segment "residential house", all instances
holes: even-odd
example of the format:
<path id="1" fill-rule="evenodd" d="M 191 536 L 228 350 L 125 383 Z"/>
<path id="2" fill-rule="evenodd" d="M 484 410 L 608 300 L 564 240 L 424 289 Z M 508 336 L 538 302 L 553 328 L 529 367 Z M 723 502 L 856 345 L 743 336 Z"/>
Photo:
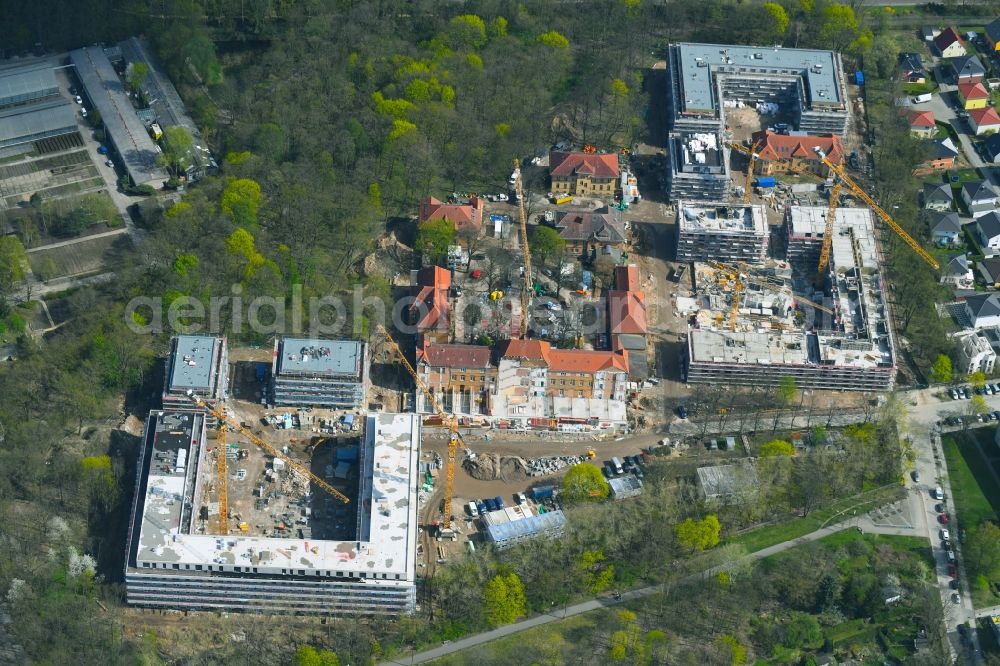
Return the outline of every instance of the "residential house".
<path id="1" fill-rule="evenodd" d="M 984 159 L 995 164 L 1000 164 L 1000 132 L 994 134 L 988 135 L 982 144 L 982 150 L 984 154 Z"/>
<path id="2" fill-rule="evenodd" d="M 951 284 L 960 289 L 971 289 L 974 285 L 974 275 L 972 265 L 968 258 L 964 253 L 953 257 L 942 267 L 940 281 L 944 284 Z"/>
<path id="3" fill-rule="evenodd" d="M 955 245 L 960 243 L 962 239 L 962 226 L 957 212 L 951 211 L 941 211 L 927 210 L 925 215 L 932 240 L 937 245 L 942 246 Z"/>
<path id="4" fill-rule="evenodd" d="M 1000 51 L 1000 18 L 996 18 L 985 26 L 984 35 L 985 33 L 985 40 L 993 51 Z"/>
<path id="5" fill-rule="evenodd" d="M 966 111 L 988 107 L 990 100 L 990 96 L 989 92 L 981 82 L 975 83 L 960 83 L 957 88 L 960 101 Z"/>
<path id="6" fill-rule="evenodd" d="M 995 250 L 1000 249 L 1000 214 L 996 211 L 991 211 L 977 218 L 974 224 L 974 228 L 977 239 L 982 247 Z"/>
<path id="7" fill-rule="evenodd" d="M 511 424 L 551 426 L 558 424 L 561 430 L 585 426 L 596 427 L 624 423 L 626 388 L 628 380 L 628 352 L 553 349 L 548 341 L 532 340 L 511 340 L 500 344 L 497 356 L 498 373 L 497 390 L 492 399 L 492 414 Z"/>
<path id="8" fill-rule="evenodd" d="M 996 353 L 990 343 L 980 331 L 972 330 L 965 330 L 956 334 L 958 365 L 956 372 L 963 375 L 967 375 L 978 371 L 989 375 L 994 371 L 996 362 Z"/>
<path id="9" fill-rule="evenodd" d="M 549 170 L 552 193 L 599 197 L 609 199 L 613 198 L 620 172 L 617 154 L 600 154 L 592 153 L 551 151 L 549 157 Z"/>
<path id="10" fill-rule="evenodd" d="M 607 295 L 610 344 L 613 351 L 627 350 L 628 354 L 630 378 L 636 381 L 646 380 L 649 373 L 646 336 L 648 332 L 647 324 L 645 295 L 639 284 L 639 269 L 635 264 L 624 266 L 616 266 L 614 276 L 615 288 Z"/>
<path id="11" fill-rule="evenodd" d="M 897 76 L 900 81 L 906 83 L 921 84 L 926 82 L 926 71 L 921 57 L 919 53 L 905 52 L 899 54 L 899 61 L 897 69 Z"/>
<path id="12" fill-rule="evenodd" d="M 954 27 L 948 27 L 935 36 L 933 40 L 934 46 L 941 57 L 946 58 L 955 58 L 967 55 L 966 45 L 957 31 Z"/>
<path id="13" fill-rule="evenodd" d="M 478 233 L 482 226 L 484 207 L 484 200 L 474 196 L 464 203 L 444 203 L 433 197 L 428 197 L 419 202 L 418 223 L 443 219 L 452 222 L 459 237 L 465 233 Z"/>
<path id="14" fill-rule="evenodd" d="M 948 211 L 952 209 L 953 199 L 953 193 L 952 189 L 948 183 L 924 183 L 922 191 L 923 206 L 927 209 L 938 211 Z"/>
<path id="15" fill-rule="evenodd" d="M 984 181 L 966 181 L 962 186 L 960 193 L 962 199 L 973 218 L 977 218 L 997 208 L 997 194 L 990 184 Z"/>
<path id="16" fill-rule="evenodd" d="M 489 347 L 474 345 L 448 344 L 431 344 L 425 341 L 416 351 L 416 369 L 419 376 L 446 412 L 464 414 L 488 414 L 490 393 L 496 389 L 497 369 L 492 360 L 492 352 Z M 423 394 L 417 393 L 417 411 L 422 412 L 431 410 Z"/>
<path id="17" fill-rule="evenodd" d="M 964 303 L 966 315 L 974 328 L 979 329 L 1000 326 L 1000 294 L 993 292 L 967 296 Z"/>
<path id="18" fill-rule="evenodd" d="M 937 129 L 932 111 L 909 109 L 901 109 L 908 122 L 911 134 L 920 138 L 933 138 L 937 132 Z"/>
<path id="19" fill-rule="evenodd" d="M 977 268 L 981 278 L 986 285 L 995 289 L 1000 289 L 1000 258 L 996 257 L 988 257 L 977 262 Z"/>
<path id="20" fill-rule="evenodd" d="M 779 134 L 766 130 L 753 134 L 752 141 L 760 146 L 757 151 L 759 156 L 756 164 L 757 172 L 762 175 L 807 170 L 826 178 L 829 174 L 829 169 L 823 164 L 816 150 L 820 149 L 834 165 L 843 164 L 845 155 L 842 143 L 837 135 L 807 136 L 796 136 Z"/>
<path id="21" fill-rule="evenodd" d="M 448 298 L 451 285 L 451 275 L 449 271 L 438 266 L 428 266 L 418 271 L 416 284 L 414 288 L 413 301 L 409 307 L 410 324 L 414 326 L 418 337 L 418 345 L 425 341 L 445 344 L 449 341 L 451 329 L 451 310 Z"/>
<path id="22" fill-rule="evenodd" d="M 975 135 L 979 136 L 1000 131 L 1000 116 L 994 108 L 989 106 L 981 109 L 975 109 L 969 112 L 969 124 Z"/>
<path id="23" fill-rule="evenodd" d="M 554 227 L 566 243 L 565 252 L 572 256 L 591 256 L 603 252 L 608 245 L 619 251 L 626 248 L 626 238 L 623 224 L 618 218 L 617 211 L 611 211 L 607 207 L 593 212 L 557 212 Z"/>
<path id="24" fill-rule="evenodd" d="M 986 69 L 980 59 L 975 55 L 966 55 L 949 60 L 948 64 L 957 83 L 977 83 L 982 81 L 986 75 Z"/>
<path id="25" fill-rule="evenodd" d="M 924 176 L 937 171 L 953 169 L 959 151 L 949 136 L 943 139 L 935 139 L 925 140 L 924 143 L 927 147 L 928 159 L 913 170 L 915 176 Z"/>

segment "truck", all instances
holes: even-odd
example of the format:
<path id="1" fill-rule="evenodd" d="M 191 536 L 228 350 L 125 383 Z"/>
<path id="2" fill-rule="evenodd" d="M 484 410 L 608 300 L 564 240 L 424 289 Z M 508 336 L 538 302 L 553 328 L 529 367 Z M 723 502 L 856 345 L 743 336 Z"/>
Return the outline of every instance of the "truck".
<path id="1" fill-rule="evenodd" d="M 161 139 L 163 134 L 161 128 L 158 123 L 153 122 L 149 127 L 149 131 L 153 139 L 157 141 Z"/>
<path id="2" fill-rule="evenodd" d="M 616 473 L 620 475 L 624 473 L 623 467 L 621 461 L 616 457 L 612 457 L 611 461 Z"/>
<path id="3" fill-rule="evenodd" d="M 932 93 L 923 93 L 915 96 L 911 98 L 912 103 L 917 104 L 925 103 L 931 101 L 932 97 Z"/>
<path id="4" fill-rule="evenodd" d="M 536 486 L 532 491 L 533 498 L 536 502 L 540 502 L 541 500 L 553 497 L 553 486 L 550 485 Z"/>
<path id="5" fill-rule="evenodd" d="M 765 177 L 760 177 L 756 179 L 756 186 L 761 189 L 774 188 L 776 185 L 776 179 L 770 175 Z"/>
<path id="6" fill-rule="evenodd" d="M 566 194 L 555 194 L 552 198 L 553 203 L 556 205 L 563 205 L 561 204 L 569 203 L 573 201 L 573 196 Z"/>

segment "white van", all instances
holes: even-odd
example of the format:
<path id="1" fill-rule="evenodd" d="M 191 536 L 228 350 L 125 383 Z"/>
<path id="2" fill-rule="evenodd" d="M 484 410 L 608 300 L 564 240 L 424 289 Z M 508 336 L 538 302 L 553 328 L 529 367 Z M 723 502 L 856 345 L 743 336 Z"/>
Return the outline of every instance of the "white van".
<path id="1" fill-rule="evenodd" d="M 912 103 L 917 104 L 925 103 L 931 101 L 933 94 L 927 93 L 915 96 L 911 98 Z"/>
<path id="2" fill-rule="evenodd" d="M 472 518 L 478 517 L 479 513 L 478 509 L 475 503 L 470 501 L 466 506 L 468 512 Z"/>

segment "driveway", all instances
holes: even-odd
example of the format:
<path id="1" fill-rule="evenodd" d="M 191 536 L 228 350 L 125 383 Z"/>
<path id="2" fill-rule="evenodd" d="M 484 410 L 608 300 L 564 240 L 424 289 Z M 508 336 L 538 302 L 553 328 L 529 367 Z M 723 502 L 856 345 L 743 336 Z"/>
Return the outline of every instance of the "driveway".
<path id="1" fill-rule="evenodd" d="M 995 186 L 1000 186 L 1000 170 L 994 165 L 983 160 L 973 145 L 974 137 L 971 132 L 967 119 L 958 118 L 957 112 L 943 97 L 949 97 L 956 90 L 956 86 L 951 84 L 941 84 L 938 93 L 933 95 L 931 101 L 921 104 L 911 105 L 914 109 L 931 111 L 934 115 L 935 120 L 950 123 L 955 130 L 958 137 L 960 147 L 970 165 L 977 170 Z M 940 71 L 938 75 L 940 81 Z"/>

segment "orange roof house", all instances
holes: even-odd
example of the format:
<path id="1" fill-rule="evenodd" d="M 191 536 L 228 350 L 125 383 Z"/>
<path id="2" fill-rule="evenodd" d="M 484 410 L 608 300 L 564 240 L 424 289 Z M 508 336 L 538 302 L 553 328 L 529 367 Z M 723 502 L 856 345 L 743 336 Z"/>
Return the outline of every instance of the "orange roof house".
<path id="1" fill-rule="evenodd" d="M 600 154 L 576 152 L 571 153 L 559 152 L 551 152 L 550 157 L 550 175 L 557 176 L 585 175 L 596 178 L 617 178 L 619 174 L 619 166 L 617 154 Z"/>
<path id="2" fill-rule="evenodd" d="M 779 134 L 765 130 L 754 134 L 752 140 L 761 145 L 758 150 L 759 158 L 757 162 L 759 172 L 766 175 L 797 167 L 806 167 L 818 172 L 825 168 L 816 151 L 817 148 L 821 149 L 833 164 L 841 164 L 844 160 L 844 151 L 842 143 L 836 135 L 812 136 L 795 136 Z"/>
<path id="3" fill-rule="evenodd" d="M 549 353 L 550 362 L 548 367 L 550 371 L 594 374 L 598 372 L 611 371 L 628 372 L 628 364 L 627 351 L 618 352 L 581 350 L 568 350 L 552 349 Z"/>
<path id="4" fill-rule="evenodd" d="M 963 103 L 965 110 L 970 111 L 974 109 L 984 108 L 989 105 L 990 94 L 982 83 L 978 82 L 968 82 L 966 83 L 960 83 L 957 87 L 959 96 Z"/>
<path id="5" fill-rule="evenodd" d="M 450 305 L 448 299 L 448 292 L 451 286 L 451 275 L 449 271 L 436 265 L 419 270 L 414 296 L 414 301 L 410 307 L 411 316 L 419 334 L 426 336 L 437 342 L 447 342 L 450 329 Z"/>
<path id="6" fill-rule="evenodd" d="M 467 204 L 450 204 L 442 202 L 433 197 L 427 197 L 419 203 L 418 223 L 435 220 L 446 219 L 454 224 L 456 231 L 460 232 L 466 229 L 472 229 L 478 231 L 482 225 L 484 206 L 483 200 L 478 197 L 472 197 Z"/>
<path id="7" fill-rule="evenodd" d="M 932 111 L 905 109 L 902 110 L 907 120 L 909 127 L 911 133 L 918 136 L 929 137 L 936 134 L 937 129 Z"/>
<path id="8" fill-rule="evenodd" d="M 647 331 L 646 306 L 644 293 L 639 288 L 638 267 L 634 265 L 616 267 L 615 272 L 616 289 L 610 292 L 608 296 L 609 320 L 610 332 L 613 336 L 617 334 L 632 334 L 645 335 Z"/>
<path id="9" fill-rule="evenodd" d="M 969 111 L 969 119 L 970 125 L 977 136 L 989 132 L 995 132 L 1000 131 L 1000 115 L 992 106 Z"/>

